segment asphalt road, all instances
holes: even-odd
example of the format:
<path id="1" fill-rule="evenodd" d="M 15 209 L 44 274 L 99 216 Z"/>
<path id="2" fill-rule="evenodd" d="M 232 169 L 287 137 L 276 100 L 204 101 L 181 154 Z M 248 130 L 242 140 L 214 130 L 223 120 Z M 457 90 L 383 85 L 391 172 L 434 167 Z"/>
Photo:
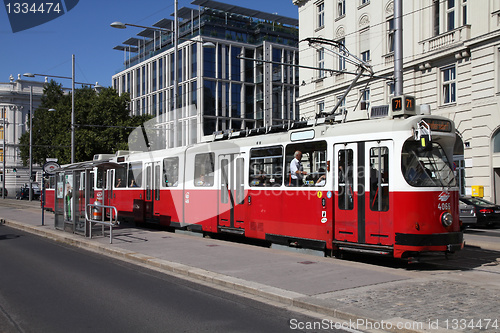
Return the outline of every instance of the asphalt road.
<path id="1" fill-rule="evenodd" d="M 121 332 L 280 332 L 289 331 L 292 323 L 293 328 L 308 327 L 303 324 L 319 320 L 286 310 L 175 278 L 167 275 L 45 239 L 0 225 L 0 332 L 8 333 L 15 332 Z"/>

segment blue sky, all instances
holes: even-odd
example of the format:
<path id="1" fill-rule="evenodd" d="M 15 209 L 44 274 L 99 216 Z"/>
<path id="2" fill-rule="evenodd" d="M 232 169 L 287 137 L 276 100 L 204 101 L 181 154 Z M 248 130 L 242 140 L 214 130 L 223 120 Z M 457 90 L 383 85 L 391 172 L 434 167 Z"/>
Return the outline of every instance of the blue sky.
<path id="1" fill-rule="evenodd" d="M 29 72 L 71 77 L 71 57 L 75 54 L 75 71 L 76 81 L 93 83 L 98 82 L 103 86 L 111 86 L 111 76 L 123 68 L 123 52 L 112 49 L 130 37 L 134 37 L 142 29 L 130 27 L 124 30 L 116 29 L 108 26 L 114 21 L 150 26 L 163 18 L 169 18 L 174 11 L 174 0 L 160 1 L 149 0 L 135 1 L 128 0 L 112 1 L 80 0 L 74 9 L 53 20 L 33 28 L 12 34 L 5 6 L 0 7 L 0 40 L 2 47 L 0 54 L 0 82 L 8 82 L 11 74 L 17 79 L 17 75 Z M 291 17 L 298 18 L 298 8 L 292 4 L 292 0 L 252 0 L 218 0 L 226 3 Z M 179 8 L 185 7 L 198 8 L 190 4 L 192 0 L 178 0 Z M 57 80 L 67 87 L 71 86 L 70 80 Z M 40 82 L 44 78 L 37 78 Z"/>

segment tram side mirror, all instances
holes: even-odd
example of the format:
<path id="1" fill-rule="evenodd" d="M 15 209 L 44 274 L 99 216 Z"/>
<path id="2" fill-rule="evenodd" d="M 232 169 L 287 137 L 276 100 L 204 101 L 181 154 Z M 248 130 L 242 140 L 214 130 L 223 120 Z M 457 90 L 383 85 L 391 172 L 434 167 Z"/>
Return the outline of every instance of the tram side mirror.
<path id="1" fill-rule="evenodd" d="M 421 135 L 420 140 L 420 144 L 423 151 L 431 151 L 432 149 L 432 144 L 431 139 L 429 135 Z"/>

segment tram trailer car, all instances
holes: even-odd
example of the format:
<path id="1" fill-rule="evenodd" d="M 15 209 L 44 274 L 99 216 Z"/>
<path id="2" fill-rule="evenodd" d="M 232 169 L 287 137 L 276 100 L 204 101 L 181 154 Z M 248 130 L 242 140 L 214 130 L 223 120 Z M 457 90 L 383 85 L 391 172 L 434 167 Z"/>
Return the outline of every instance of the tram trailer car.
<path id="1" fill-rule="evenodd" d="M 103 184 L 103 204 L 117 207 L 119 219 L 129 219 L 139 223 L 152 222 L 167 226 L 209 233 L 231 233 L 285 245 L 323 250 L 329 253 L 351 251 L 394 256 L 396 258 L 412 258 L 433 252 L 450 253 L 463 248 L 463 235 L 460 230 L 458 210 L 458 190 L 451 165 L 455 134 L 454 124 L 448 118 L 426 115 L 405 118 L 375 119 L 334 124 L 326 124 L 286 131 L 197 144 L 191 146 L 113 157 L 110 162 L 119 163 L 119 167 L 102 171 L 97 177 Z M 290 163 L 296 151 L 302 151 L 302 164 L 306 174 L 299 184 L 290 176 Z M 422 130 L 422 124 L 426 124 L 430 135 Z M 416 133 L 424 133 L 420 139 Z"/>

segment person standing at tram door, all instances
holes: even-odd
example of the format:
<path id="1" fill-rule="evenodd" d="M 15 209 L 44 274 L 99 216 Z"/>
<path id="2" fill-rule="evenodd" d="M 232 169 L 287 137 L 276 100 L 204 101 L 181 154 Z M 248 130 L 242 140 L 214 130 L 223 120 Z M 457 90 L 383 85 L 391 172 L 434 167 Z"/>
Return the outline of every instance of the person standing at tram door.
<path id="1" fill-rule="evenodd" d="M 303 167 L 301 163 L 302 153 L 301 151 L 296 151 L 294 154 L 294 158 L 291 162 L 290 164 L 291 182 L 290 186 L 301 186 L 302 184 L 303 176 L 308 174 L 306 173 L 308 172 L 303 171 Z"/>

